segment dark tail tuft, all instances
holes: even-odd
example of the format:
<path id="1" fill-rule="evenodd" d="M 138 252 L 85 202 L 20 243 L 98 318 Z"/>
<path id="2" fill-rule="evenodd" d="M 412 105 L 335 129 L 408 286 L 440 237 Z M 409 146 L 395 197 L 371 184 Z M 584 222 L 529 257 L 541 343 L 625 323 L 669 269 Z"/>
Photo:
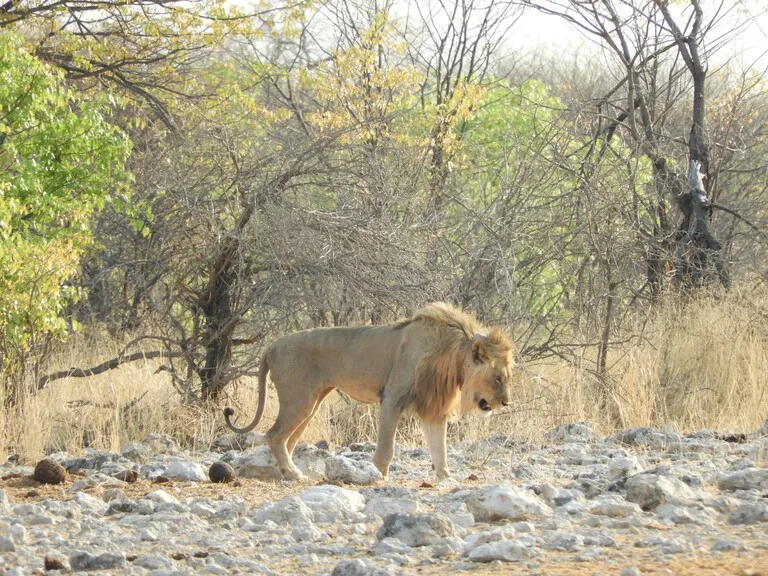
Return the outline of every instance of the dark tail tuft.
<path id="1" fill-rule="evenodd" d="M 224 413 L 225 417 L 230 417 L 234 415 L 234 411 L 233 408 L 229 407 L 227 407 L 224 409 Z"/>

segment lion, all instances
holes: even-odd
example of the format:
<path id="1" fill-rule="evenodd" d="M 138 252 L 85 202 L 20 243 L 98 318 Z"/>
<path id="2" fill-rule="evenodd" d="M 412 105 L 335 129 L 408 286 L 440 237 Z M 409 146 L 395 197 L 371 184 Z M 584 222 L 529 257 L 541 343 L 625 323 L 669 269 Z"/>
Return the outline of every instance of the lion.
<path id="1" fill-rule="evenodd" d="M 278 416 L 265 436 L 285 480 L 301 480 L 303 476 L 291 459 L 294 448 L 309 423 L 331 390 L 339 389 L 355 400 L 365 403 L 380 403 L 378 435 L 373 462 L 385 479 L 393 456 L 395 432 L 401 416 L 406 411 L 415 412 L 420 421 L 438 479 L 450 477 L 446 454 L 447 419 L 455 414 L 477 410 L 488 412 L 511 403 L 511 376 L 514 365 L 514 347 L 509 337 L 499 328 L 485 328 L 471 315 L 446 303 L 434 302 L 417 311 L 412 317 L 393 324 L 374 326 L 319 328 L 298 332 L 278 338 L 264 353 L 260 366 L 258 407 L 253 422 L 239 429 L 230 421 L 235 411 L 227 406 L 224 411 L 226 423 L 233 432 L 242 434 L 252 431 L 261 420 L 265 408 L 267 374 L 270 373 L 279 399 Z"/>

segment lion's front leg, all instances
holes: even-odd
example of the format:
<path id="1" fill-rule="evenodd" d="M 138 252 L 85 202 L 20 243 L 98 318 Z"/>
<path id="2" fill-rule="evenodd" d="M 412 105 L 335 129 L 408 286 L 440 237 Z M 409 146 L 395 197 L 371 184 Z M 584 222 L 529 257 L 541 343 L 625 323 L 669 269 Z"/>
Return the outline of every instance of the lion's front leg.
<path id="1" fill-rule="evenodd" d="M 447 420 L 443 419 L 439 421 L 431 421 L 421 420 L 422 429 L 431 453 L 433 465 L 438 479 L 444 479 L 451 476 L 447 463 Z"/>
<path id="2" fill-rule="evenodd" d="M 395 402 L 384 400 L 380 406 L 379 423 L 379 428 L 376 449 L 372 461 L 385 479 L 388 474 L 388 469 L 394 453 L 394 442 L 397 427 L 401 413 Z"/>

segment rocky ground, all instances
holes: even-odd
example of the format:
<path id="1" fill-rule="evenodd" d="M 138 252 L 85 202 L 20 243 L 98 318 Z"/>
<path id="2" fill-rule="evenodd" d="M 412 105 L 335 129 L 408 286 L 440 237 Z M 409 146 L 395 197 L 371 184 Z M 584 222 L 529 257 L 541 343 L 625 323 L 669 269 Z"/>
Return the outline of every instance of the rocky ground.
<path id="1" fill-rule="evenodd" d="M 309 479 L 292 485 L 275 481 L 275 466 L 259 434 L 221 438 L 209 453 L 188 453 L 167 436 L 152 436 L 117 453 L 90 451 L 83 456 L 50 455 L 67 470 L 60 485 L 42 484 L 32 479 L 33 469 L 6 462 L 0 469 L 0 575 L 43 573 L 47 569 L 118 574 L 332 574 L 336 576 L 470 572 L 477 574 L 611 574 L 625 576 L 645 574 L 737 574 L 741 576 L 768 574 L 768 421 L 757 434 L 729 435 L 700 431 L 684 435 L 673 429 L 636 428 L 608 437 L 595 437 L 586 424 L 574 423 L 552 429 L 543 445 L 503 436 L 452 446 L 449 459 L 455 480 L 434 483 L 427 449 L 399 448 L 388 481 L 384 482 L 370 463 L 373 445 L 361 444 L 329 450 L 326 445 L 298 447 L 294 459 Z M 216 485 L 207 479 L 210 465 L 222 460 L 238 471 L 234 482 Z"/>

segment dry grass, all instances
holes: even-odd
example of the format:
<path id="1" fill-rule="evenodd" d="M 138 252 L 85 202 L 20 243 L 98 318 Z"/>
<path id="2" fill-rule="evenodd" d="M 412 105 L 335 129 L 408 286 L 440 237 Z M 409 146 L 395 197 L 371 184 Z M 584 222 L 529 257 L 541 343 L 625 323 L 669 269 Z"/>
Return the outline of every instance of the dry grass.
<path id="1" fill-rule="evenodd" d="M 482 438 L 494 433 L 537 438 L 550 427 L 565 421 L 586 420 L 598 431 L 606 434 L 619 427 L 676 423 L 683 431 L 705 427 L 715 430 L 755 431 L 768 412 L 768 295 L 764 290 L 746 296 L 733 291 L 725 297 L 714 295 L 687 302 L 672 301 L 658 308 L 650 320 L 629 328 L 639 335 L 632 345 L 612 351 L 609 374 L 600 380 L 589 370 L 594 365 L 587 350 L 581 362 L 540 364 L 522 367 L 517 382 L 517 401 L 514 409 L 491 417 L 469 416 L 448 427 L 452 441 Z M 130 364 L 96 377 L 55 381 L 46 390 L 26 399 L 21 414 L 0 412 L 0 452 L 17 452 L 28 463 L 51 451 L 62 450 L 77 454 L 85 446 L 111 450 L 159 431 L 173 435 L 188 449 L 206 449 L 217 435 L 225 432 L 220 408 L 225 404 L 234 406 L 241 422 L 248 421 L 256 409 L 256 381 L 241 381 L 228 390 L 229 395 L 219 406 L 199 406 L 184 404 L 165 373 L 155 374 L 158 362 Z M 305 434 L 306 441 L 325 439 L 335 446 L 357 441 L 376 440 L 377 407 L 360 405 L 334 393 Z M 93 365 L 115 355 L 120 345 L 102 337 L 80 335 L 61 349 L 52 368 Z M 397 441 L 403 444 L 419 444 L 422 438 L 416 421 L 408 420 L 400 428 Z M 264 421 L 258 429 L 265 430 L 272 422 L 277 408 L 275 394 L 270 392 Z M 126 411 L 121 409 L 139 396 L 141 400 Z"/>

